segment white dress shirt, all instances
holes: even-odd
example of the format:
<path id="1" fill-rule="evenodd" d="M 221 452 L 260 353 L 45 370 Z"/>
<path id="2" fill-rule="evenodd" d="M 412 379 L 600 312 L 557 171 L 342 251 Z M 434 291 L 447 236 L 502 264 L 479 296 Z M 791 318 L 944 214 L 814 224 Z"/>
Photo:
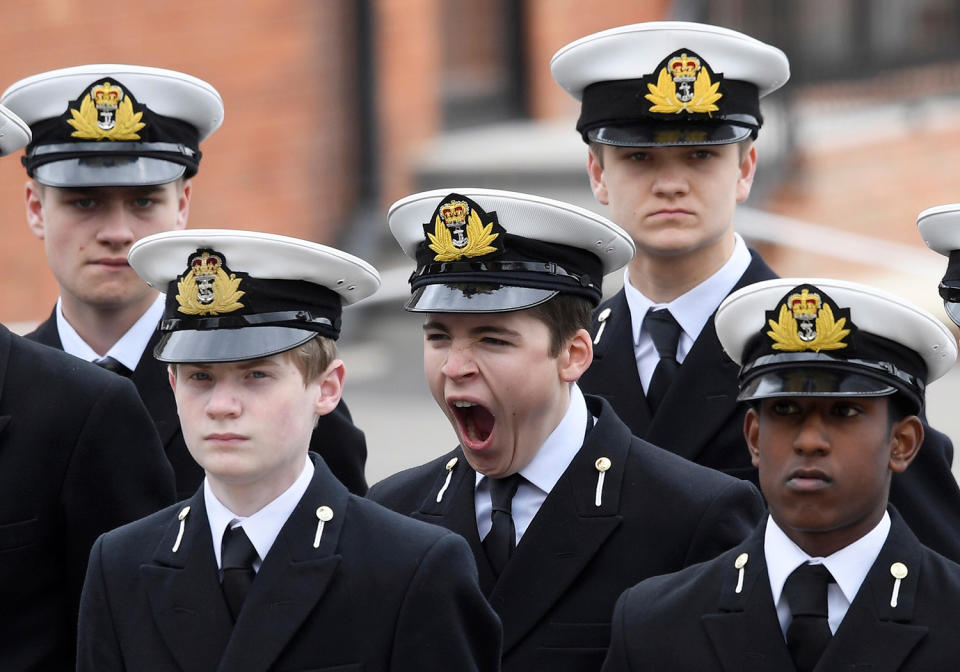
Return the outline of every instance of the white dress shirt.
<path id="1" fill-rule="evenodd" d="M 824 564 L 836 581 L 828 586 L 828 622 L 831 632 L 835 633 L 870 569 L 876 560 L 888 535 L 891 524 L 889 515 L 885 512 L 880 522 L 868 533 L 853 543 L 826 557 L 811 557 L 785 535 L 773 519 L 769 516 L 765 533 L 764 550 L 772 594 L 781 628 L 785 635 L 792 618 L 788 604 L 782 594 L 784 585 L 788 577 L 796 568 L 805 563 Z"/>
<path id="2" fill-rule="evenodd" d="M 571 384 L 570 403 L 564 417 L 545 441 L 529 464 L 519 472 L 524 477 L 512 501 L 512 515 L 516 532 L 516 543 L 519 544 L 521 538 L 546 498 L 583 444 L 589 414 L 583 394 L 576 384 Z M 489 480 L 478 472 L 476 476 L 475 507 L 479 535 L 482 541 L 490 531 L 492 524 L 491 516 L 492 508 Z"/>
<path id="3" fill-rule="evenodd" d="M 136 369 L 147 345 L 163 315 L 166 295 L 160 294 L 149 308 L 134 324 L 110 349 L 104 356 L 112 357 L 132 371 Z M 56 309 L 56 323 L 63 349 L 67 353 L 90 362 L 102 358 L 79 335 L 63 315 L 61 299 L 58 298 Z"/>
<path id="4" fill-rule="evenodd" d="M 751 262 L 751 255 L 740 234 L 735 234 L 735 246 L 730 258 L 717 272 L 673 301 L 663 304 L 655 303 L 630 284 L 629 269 L 625 270 L 624 283 L 625 295 L 630 311 L 637 368 L 644 391 L 648 390 L 651 379 L 660 358 L 648 332 L 642 328 L 643 321 L 649 309 L 668 309 L 682 329 L 677 352 L 677 361 L 682 364 L 704 326 L 739 280 Z"/>
<path id="5" fill-rule="evenodd" d="M 286 491 L 251 516 L 245 517 L 234 514 L 217 498 L 210 487 L 208 480 L 204 478 L 204 501 L 211 532 L 217 567 L 221 568 L 221 547 L 223 535 L 229 523 L 231 530 L 241 525 L 257 552 L 258 558 L 253 567 L 257 572 L 280 531 L 306 491 L 314 473 L 314 467 L 309 457 L 305 457 L 305 465 L 300 475 Z M 306 534 L 314 534 L 311 530 Z"/>

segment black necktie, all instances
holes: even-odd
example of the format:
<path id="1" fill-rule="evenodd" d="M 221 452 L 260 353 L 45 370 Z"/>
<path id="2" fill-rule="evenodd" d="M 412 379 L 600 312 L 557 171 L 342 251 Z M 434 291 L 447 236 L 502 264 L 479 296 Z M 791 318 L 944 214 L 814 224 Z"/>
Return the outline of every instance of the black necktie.
<path id="1" fill-rule="evenodd" d="M 235 622 L 244 600 L 255 577 L 253 563 L 258 557 L 257 552 L 241 526 L 232 529 L 228 526 L 223 536 L 221 552 L 222 587 L 229 609 Z"/>
<path id="2" fill-rule="evenodd" d="M 827 592 L 828 584 L 835 581 L 826 566 L 805 564 L 799 567 L 788 577 L 783 589 L 783 593 L 792 613 L 792 620 L 787 630 L 786 636 L 787 646 L 794 661 L 797 672 L 809 672 L 813 670 L 827 646 L 832 636 L 828 623 Z"/>
<path id="3" fill-rule="evenodd" d="M 102 368 L 125 377 L 129 377 L 132 372 L 129 368 L 114 358 L 108 356 L 93 361 L 93 363 Z"/>
<path id="4" fill-rule="evenodd" d="M 646 395 L 651 412 L 655 412 L 676 376 L 680 366 L 676 358 L 678 344 L 682 329 L 668 310 L 649 310 L 644 319 L 643 328 L 647 330 L 661 359 L 655 369 Z"/>
<path id="5" fill-rule="evenodd" d="M 515 547 L 515 528 L 512 516 L 512 500 L 520 483 L 521 476 L 517 473 L 502 479 L 489 479 L 492 505 L 491 517 L 492 527 L 482 543 L 495 575 L 499 576 L 510 557 Z"/>

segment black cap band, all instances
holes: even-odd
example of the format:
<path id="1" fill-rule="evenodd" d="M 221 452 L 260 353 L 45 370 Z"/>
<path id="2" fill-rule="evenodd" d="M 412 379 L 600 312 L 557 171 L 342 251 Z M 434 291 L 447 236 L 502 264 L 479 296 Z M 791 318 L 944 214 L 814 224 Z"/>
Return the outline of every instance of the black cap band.
<path id="1" fill-rule="evenodd" d="M 675 114 L 655 113 L 649 111 L 652 103 L 644 97 L 649 93 L 648 84 L 652 78 L 639 79 L 599 82 L 586 88 L 582 98 L 581 113 L 576 127 L 586 143 L 591 139 L 588 135 L 592 130 L 611 127 L 629 127 L 638 126 L 645 129 L 652 135 L 655 130 L 696 126 L 705 127 L 731 125 L 748 129 L 754 138 L 763 121 L 760 111 L 758 88 L 752 83 L 723 79 L 719 85 L 723 95 L 720 111 L 701 113 L 680 112 Z"/>

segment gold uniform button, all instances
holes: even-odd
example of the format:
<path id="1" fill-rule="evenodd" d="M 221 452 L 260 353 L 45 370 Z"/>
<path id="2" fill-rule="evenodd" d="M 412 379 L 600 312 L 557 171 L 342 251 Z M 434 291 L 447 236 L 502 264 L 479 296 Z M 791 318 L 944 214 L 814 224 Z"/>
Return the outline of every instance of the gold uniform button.
<path id="1" fill-rule="evenodd" d="M 896 562 L 891 565 L 890 570 L 892 576 L 896 579 L 901 580 L 905 578 L 908 574 L 908 569 L 902 562 Z"/>
<path id="2" fill-rule="evenodd" d="M 601 457 L 596 460 L 595 465 L 596 469 L 601 472 L 605 472 L 610 468 L 612 464 L 609 458 L 605 457 Z"/>

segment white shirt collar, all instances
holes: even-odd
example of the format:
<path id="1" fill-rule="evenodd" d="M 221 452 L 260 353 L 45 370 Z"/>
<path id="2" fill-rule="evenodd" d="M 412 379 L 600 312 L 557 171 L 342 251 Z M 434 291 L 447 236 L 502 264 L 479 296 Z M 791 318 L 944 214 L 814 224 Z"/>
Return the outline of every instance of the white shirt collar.
<path id="1" fill-rule="evenodd" d="M 542 445 L 530 463 L 519 472 L 527 480 L 519 486 L 512 504 L 512 514 L 518 542 L 545 500 L 582 446 L 589 414 L 583 394 L 576 384 L 570 386 L 570 403 L 564 416 Z M 475 510 L 481 539 L 489 532 L 491 505 L 489 486 L 484 475 L 477 471 L 475 483 Z"/>
<path id="2" fill-rule="evenodd" d="M 109 350 L 104 356 L 111 356 L 131 370 L 135 370 L 151 337 L 163 315 L 165 300 L 164 294 L 159 294 L 149 308 Z M 63 349 L 67 353 L 88 361 L 93 361 L 101 358 L 80 336 L 64 317 L 62 310 L 62 300 L 58 298 L 55 314 L 57 327 Z"/>
<path id="3" fill-rule="evenodd" d="M 241 525 L 256 550 L 261 562 L 266 556 L 283 526 L 305 493 L 314 474 L 314 467 L 308 455 L 300 475 L 286 491 L 251 516 L 245 517 L 239 516 L 230 511 L 215 495 L 210 487 L 208 480 L 204 479 L 204 500 L 212 538 L 217 566 L 221 565 L 221 547 L 223 534 L 228 524 L 233 528 Z M 255 568 L 259 569 L 259 563 L 255 563 Z"/>
<path id="4" fill-rule="evenodd" d="M 751 255 L 742 237 L 735 232 L 735 245 L 731 256 L 717 272 L 687 292 L 666 304 L 655 303 L 630 284 L 629 269 L 625 269 L 624 282 L 625 294 L 630 311 L 635 346 L 640 344 L 643 319 L 650 308 L 667 308 L 683 329 L 683 333 L 678 349 L 678 361 L 682 361 L 707 322 L 720 304 L 732 290 L 747 269 L 751 261 Z"/>
<path id="5" fill-rule="evenodd" d="M 891 526 L 889 514 L 885 511 L 882 519 L 872 530 L 858 540 L 826 557 L 812 557 L 795 544 L 769 515 L 765 532 L 764 550 L 773 600 L 779 611 L 783 588 L 787 578 L 795 569 L 806 562 L 825 565 L 834 578 L 847 606 L 852 602 L 885 543 Z M 839 623 L 843 614 L 835 614 L 831 605 L 831 628 L 835 631 L 834 622 Z"/>

